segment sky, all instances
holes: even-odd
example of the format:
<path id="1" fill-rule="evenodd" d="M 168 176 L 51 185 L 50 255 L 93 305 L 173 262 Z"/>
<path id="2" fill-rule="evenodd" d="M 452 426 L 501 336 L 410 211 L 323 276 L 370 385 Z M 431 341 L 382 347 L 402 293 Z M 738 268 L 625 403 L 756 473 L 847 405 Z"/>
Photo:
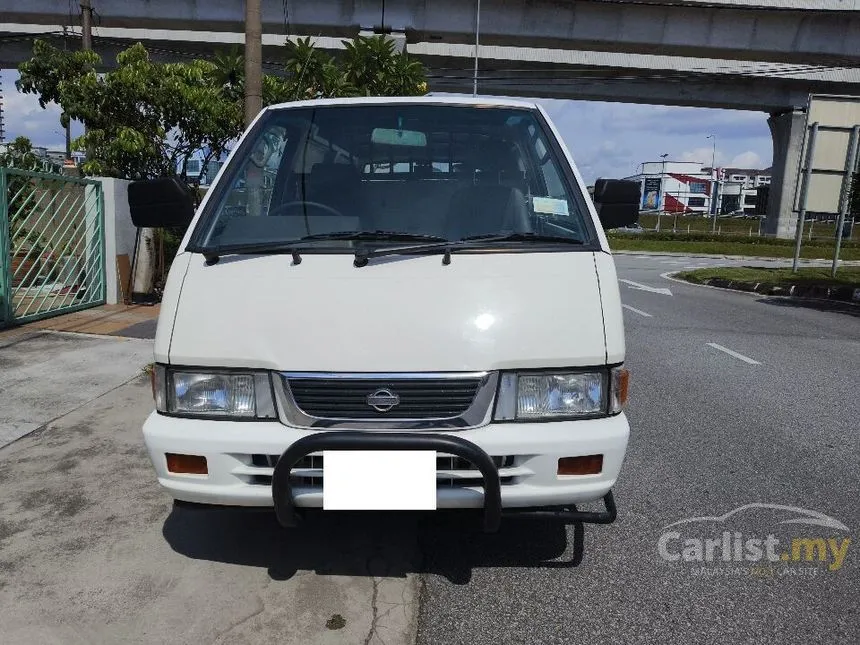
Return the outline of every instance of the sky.
<path id="1" fill-rule="evenodd" d="M 717 135 L 716 166 L 766 168 L 771 165 L 772 151 L 771 138 L 764 113 L 727 110 L 582 101 L 541 100 L 571 151 L 585 181 L 590 184 L 599 177 L 618 178 L 636 174 L 639 164 L 649 161 L 658 161 L 661 154 L 668 153 L 670 161 L 694 161 L 711 166 L 712 140 L 706 137 L 711 134 Z M 19 74 L 13 70 L 2 70 L 6 139 L 11 140 L 20 135 L 29 137 L 34 145 L 57 149 L 64 148 L 64 133 L 59 123 L 59 109 L 54 104 L 42 110 L 35 96 L 17 93 L 14 83 Z M 79 124 L 73 124 L 72 137 L 79 136 L 83 132 Z"/>

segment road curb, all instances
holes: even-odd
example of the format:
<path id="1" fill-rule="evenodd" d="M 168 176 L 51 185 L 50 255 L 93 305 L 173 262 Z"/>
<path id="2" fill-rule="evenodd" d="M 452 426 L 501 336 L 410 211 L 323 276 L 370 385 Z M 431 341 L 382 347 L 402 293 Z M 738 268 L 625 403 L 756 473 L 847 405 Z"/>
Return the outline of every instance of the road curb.
<path id="1" fill-rule="evenodd" d="M 757 283 L 716 278 L 710 278 L 701 282 L 694 282 L 682 279 L 677 275 L 683 271 L 664 273 L 661 277 L 676 282 L 690 285 L 744 293 L 770 296 L 787 297 L 809 300 L 823 300 L 836 301 L 842 303 L 860 305 L 860 288 L 848 287 L 826 287 L 818 285 L 805 285 L 801 284 L 783 285 L 776 285 L 772 283 Z"/>
<path id="2" fill-rule="evenodd" d="M 611 250 L 612 255 L 632 255 L 680 257 L 718 259 L 782 262 L 791 261 L 792 257 L 777 257 L 763 256 L 690 253 L 663 251 L 643 251 L 621 250 Z M 811 262 L 832 262 L 832 258 L 801 258 L 800 263 Z M 839 266 L 860 266 L 860 261 L 856 260 L 840 260 Z"/>

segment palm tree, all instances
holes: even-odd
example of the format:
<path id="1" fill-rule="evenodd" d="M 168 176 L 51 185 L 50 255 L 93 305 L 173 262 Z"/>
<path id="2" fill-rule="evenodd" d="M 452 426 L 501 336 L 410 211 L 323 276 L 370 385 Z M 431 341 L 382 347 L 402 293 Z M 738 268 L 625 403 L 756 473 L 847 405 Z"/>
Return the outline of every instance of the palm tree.
<path id="1" fill-rule="evenodd" d="M 231 100 L 242 100 L 244 96 L 244 56 L 239 47 L 235 46 L 228 51 L 218 53 L 213 60 L 214 67 L 212 79 L 216 86 L 221 87 L 226 97 Z"/>

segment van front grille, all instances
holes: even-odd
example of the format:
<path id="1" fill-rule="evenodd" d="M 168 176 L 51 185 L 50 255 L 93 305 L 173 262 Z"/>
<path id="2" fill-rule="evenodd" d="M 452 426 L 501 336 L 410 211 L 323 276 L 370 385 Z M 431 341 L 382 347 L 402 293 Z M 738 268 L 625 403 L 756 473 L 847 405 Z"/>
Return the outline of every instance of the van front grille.
<path id="1" fill-rule="evenodd" d="M 297 407 L 307 416 L 325 419 L 356 420 L 449 419 L 463 415 L 473 403 L 483 382 L 482 377 L 424 378 L 311 378 L 283 376 Z M 383 403 L 374 407 L 374 397 Z"/>
<path id="2" fill-rule="evenodd" d="M 440 471 L 478 471 L 469 461 L 462 458 L 450 455 L 439 455 L 436 459 L 436 468 Z M 479 472 L 477 477 L 457 478 L 447 478 L 443 477 L 437 479 L 437 488 L 482 486 L 484 480 Z M 291 475 L 291 482 L 293 486 L 321 488 L 323 483 L 322 474 L 309 476 L 297 475 Z M 305 456 L 294 465 L 293 470 L 300 469 L 323 469 L 323 456 L 319 454 Z M 252 454 L 251 459 L 252 466 L 264 468 L 274 468 L 281 455 Z M 493 456 L 492 460 L 498 469 L 510 468 L 514 466 L 514 455 Z M 253 476 L 248 483 L 264 486 L 271 486 L 272 478 L 271 474 L 258 474 Z M 502 475 L 500 479 L 502 485 L 512 484 L 515 477 Z"/>

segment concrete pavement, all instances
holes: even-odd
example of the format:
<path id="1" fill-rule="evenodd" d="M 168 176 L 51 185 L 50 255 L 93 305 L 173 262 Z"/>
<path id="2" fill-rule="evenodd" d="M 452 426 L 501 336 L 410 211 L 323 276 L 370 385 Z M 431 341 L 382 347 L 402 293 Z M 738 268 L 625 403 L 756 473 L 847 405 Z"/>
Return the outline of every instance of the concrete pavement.
<path id="1" fill-rule="evenodd" d="M 5 645 L 45 644 L 260 643 L 309 644 L 343 643 L 392 644 L 412 642 L 417 585 L 413 567 L 401 555 L 412 550 L 399 529 L 382 524 L 364 525 L 340 516 L 323 518 L 294 533 L 283 532 L 271 514 L 177 511 L 158 487 L 140 436 L 140 426 L 152 407 L 149 380 L 142 375 L 0 451 L 0 641 Z"/>
<path id="2" fill-rule="evenodd" d="M 838 571 L 819 566 L 747 569 L 743 577 L 727 567 L 705 566 L 698 576 L 688 563 L 664 561 L 656 546 L 666 526 L 685 518 L 722 515 L 752 502 L 820 512 L 848 527 L 833 536 L 855 538 L 860 522 L 860 444 L 856 387 L 860 358 L 860 311 L 704 288 L 665 280 L 665 272 L 732 261 L 643 255 L 617 257 L 627 330 L 628 364 L 632 371 L 631 444 L 616 492 L 619 520 L 611 526 L 566 527 L 550 522 L 506 521 L 498 535 L 484 536 L 472 514 L 315 514 L 296 531 L 283 532 L 269 514 L 176 511 L 157 486 L 138 431 L 152 405 L 147 379 L 136 375 L 0 451 L 0 643 L 92 643 L 412 643 L 485 643 L 860 643 L 860 569 L 853 543 Z M 821 527 L 779 524 L 786 517 L 763 509 L 743 512 L 727 529 L 762 536 L 796 526 L 808 536 Z M 0 361 L 13 358 L 14 345 L 0 348 Z M 80 361 L 63 361 L 67 381 Z"/>
<path id="3" fill-rule="evenodd" d="M 152 341 L 127 338 L 49 332 L 28 327 L 0 333 L 0 447 L 82 406 L 139 375 L 143 367 L 152 360 Z"/>

